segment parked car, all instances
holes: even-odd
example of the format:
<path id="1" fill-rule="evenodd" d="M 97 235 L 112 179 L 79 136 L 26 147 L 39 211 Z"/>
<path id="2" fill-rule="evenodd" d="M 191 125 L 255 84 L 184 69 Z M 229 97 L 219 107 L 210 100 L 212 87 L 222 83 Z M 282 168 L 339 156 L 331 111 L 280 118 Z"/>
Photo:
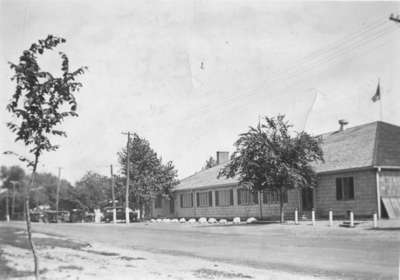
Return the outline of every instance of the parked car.
<path id="1" fill-rule="evenodd" d="M 44 211 L 44 218 L 45 222 L 55 223 L 60 222 L 70 222 L 70 212 L 68 211 L 58 211 L 58 212 L 54 210 L 48 210 Z"/>
<path id="2" fill-rule="evenodd" d="M 45 221 L 44 216 L 44 212 L 42 211 L 32 211 L 31 210 L 30 215 L 31 222 L 43 222 Z"/>
<path id="3" fill-rule="evenodd" d="M 103 220 L 104 221 L 108 223 L 108 222 L 112 222 L 113 218 L 113 207 L 105 207 L 103 210 L 104 215 Z M 125 221 L 125 208 L 121 206 L 117 206 L 119 207 L 116 207 L 116 215 L 117 221 L 121 221 L 121 220 Z M 138 221 L 138 214 L 137 212 L 132 210 L 133 209 L 129 209 L 129 218 L 130 222 L 134 222 Z"/>
<path id="4" fill-rule="evenodd" d="M 70 213 L 70 222 L 74 223 L 79 222 L 83 222 L 85 217 L 85 211 L 80 209 L 72 209 L 72 211 Z"/>

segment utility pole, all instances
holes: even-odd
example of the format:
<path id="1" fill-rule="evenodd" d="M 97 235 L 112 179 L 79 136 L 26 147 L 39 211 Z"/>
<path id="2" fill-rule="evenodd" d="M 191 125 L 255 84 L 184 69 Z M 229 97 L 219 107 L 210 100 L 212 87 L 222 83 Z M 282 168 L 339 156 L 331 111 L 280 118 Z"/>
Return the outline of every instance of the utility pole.
<path id="1" fill-rule="evenodd" d="M 126 224 L 128 224 L 130 223 L 129 218 L 129 192 L 130 176 L 129 172 L 130 168 L 130 155 L 129 151 L 130 143 L 130 132 L 123 132 L 121 133 L 128 136 L 127 143 L 127 156 L 126 169 L 127 167 L 126 176 L 127 176 L 126 181 L 126 191 L 125 210 L 125 218 Z"/>
<path id="2" fill-rule="evenodd" d="M 6 195 L 6 219 L 7 223 L 10 222 L 9 207 L 9 191 L 7 188 Z"/>
<path id="3" fill-rule="evenodd" d="M 393 21 L 397 23 L 400 23 L 400 17 L 398 14 L 395 18 L 394 14 L 391 14 L 389 18 L 389 20 Z"/>
<path id="4" fill-rule="evenodd" d="M 11 219 L 16 218 L 14 217 L 15 215 L 15 193 L 16 195 L 15 188 L 15 184 L 19 183 L 17 182 L 19 181 L 10 181 L 11 185 L 12 183 L 13 189 L 12 197 L 11 208 Z"/>
<path id="5" fill-rule="evenodd" d="M 58 167 L 58 180 L 56 196 L 56 222 L 58 222 L 58 218 L 59 204 L 59 195 L 61 183 L 61 167 Z"/>
<path id="6" fill-rule="evenodd" d="M 112 197 L 113 214 L 113 222 L 115 225 L 116 221 L 117 218 L 116 215 L 115 196 L 115 193 L 114 188 L 115 184 L 113 172 L 113 166 L 111 163 L 110 167 L 111 179 Z"/>

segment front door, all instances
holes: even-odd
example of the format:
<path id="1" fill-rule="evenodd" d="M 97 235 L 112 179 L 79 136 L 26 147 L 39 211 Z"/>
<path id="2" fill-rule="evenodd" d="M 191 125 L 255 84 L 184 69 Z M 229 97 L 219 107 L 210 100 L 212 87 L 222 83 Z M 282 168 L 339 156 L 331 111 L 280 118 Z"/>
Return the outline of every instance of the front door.
<path id="1" fill-rule="evenodd" d="M 313 189 L 311 188 L 306 188 L 302 189 L 302 210 L 305 211 L 311 211 L 313 207 Z"/>

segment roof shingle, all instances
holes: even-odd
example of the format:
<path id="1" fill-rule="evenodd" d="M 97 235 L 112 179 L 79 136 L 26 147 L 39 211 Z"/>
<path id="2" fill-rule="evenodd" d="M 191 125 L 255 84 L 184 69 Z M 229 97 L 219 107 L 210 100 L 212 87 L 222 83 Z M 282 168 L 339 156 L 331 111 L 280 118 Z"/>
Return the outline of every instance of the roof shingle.
<path id="1" fill-rule="evenodd" d="M 321 135 L 323 141 L 322 146 L 325 162 L 323 163 L 314 164 L 315 171 L 319 173 L 358 168 L 377 166 L 396 166 L 400 167 L 400 127 L 398 126 L 382 122 L 374 122 L 349 128 L 342 131 L 337 131 L 328 133 Z M 209 169 L 203 170 L 181 180 L 182 181 L 173 190 L 179 190 L 201 188 L 213 186 L 214 187 L 238 183 L 238 178 L 226 178 L 224 177 L 218 178 L 218 174 L 224 165 L 222 164 Z"/>

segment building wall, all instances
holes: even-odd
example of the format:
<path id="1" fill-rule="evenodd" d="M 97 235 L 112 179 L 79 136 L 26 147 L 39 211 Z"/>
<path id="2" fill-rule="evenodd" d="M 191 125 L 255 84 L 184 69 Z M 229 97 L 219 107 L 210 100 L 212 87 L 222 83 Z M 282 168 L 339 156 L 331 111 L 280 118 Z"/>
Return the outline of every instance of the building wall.
<path id="1" fill-rule="evenodd" d="M 152 215 L 150 215 L 154 218 L 170 218 L 174 217 L 174 212 L 171 212 L 170 209 L 170 200 L 165 198 L 163 198 L 161 202 L 162 203 L 162 207 L 160 208 L 155 208 L 155 200 L 152 200 Z"/>
<path id="2" fill-rule="evenodd" d="M 243 205 L 238 205 L 237 192 L 237 185 L 231 185 L 233 186 L 215 188 L 203 189 L 199 190 L 200 192 L 207 191 L 212 191 L 212 206 L 208 207 L 197 207 L 196 198 L 196 191 L 176 191 L 174 194 L 175 200 L 174 198 L 175 207 L 174 216 L 180 218 L 182 217 L 187 218 L 195 217 L 196 218 L 204 217 L 211 218 L 209 217 L 218 218 L 228 218 L 239 217 L 243 218 L 254 217 L 260 217 L 260 208 L 259 204 Z M 215 190 L 223 190 L 225 189 L 233 189 L 233 205 L 229 206 L 216 206 L 215 195 Z M 298 195 L 296 190 L 290 190 L 288 193 L 288 202 L 284 204 L 285 216 L 288 217 L 293 217 L 295 208 L 298 208 Z M 269 204 L 264 204 L 263 202 L 262 211 L 263 218 L 277 218 L 280 214 L 280 208 L 279 203 Z M 179 196 L 184 192 L 193 192 L 193 207 L 189 208 L 180 208 L 180 200 Z M 153 217 L 162 217 L 160 216 L 166 217 L 170 216 L 164 207 L 158 211 L 155 211 Z"/>
<path id="3" fill-rule="evenodd" d="M 400 170 L 382 170 L 379 177 L 380 183 L 380 195 L 383 197 L 391 196 L 400 197 Z"/>
<path id="4" fill-rule="evenodd" d="M 323 218 L 327 217 L 331 208 L 335 217 L 343 217 L 347 215 L 347 211 L 353 210 L 356 217 L 371 216 L 377 209 L 376 176 L 376 169 L 369 170 L 319 175 L 317 188 L 315 190 L 314 203 L 316 211 L 317 217 Z M 174 194 L 174 213 L 170 212 L 169 200 L 163 199 L 162 204 L 163 208 L 155 209 L 153 200 L 153 217 L 183 217 L 187 218 L 194 217 L 203 217 L 226 218 L 241 217 L 243 218 L 260 216 L 259 204 L 245 205 L 238 205 L 237 192 L 237 186 L 233 185 L 227 187 L 203 189 L 199 191 L 212 191 L 212 207 L 197 207 L 196 198 L 196 191 L 193 191 L 193 208 L 181 208 L 179 196 L 183 191 L 176 191 Z M 380 182 L 380 192 L 381 196 L 400 196 L 400 170 L 383 170 L 380 174 L 379 178 Z M 354 200 L 336 200 L 336 177 L 354 177 Z M 234 205 L 230 206 L 220 207 L 216 206 L 215 197 L 215 190 L 221 190 L 223 189 L 233 189 L 233 195 Z M 288 192 L 288 203 L 285 203 L 285 217 L 292 217 L 296 207 L 300 209 L 299 195 L 297 190 L 292 190 Z M 279 217 L 279 203 L 274 204 L 263 204 L 262 209 L 263 218 L 275 218 Z"/>
<path id="5" fill-rule="evenodd" d="M 322 217 L 327 217 L 329 214 L 329 210 L 332 209 L 334 216 L 346 216 L 348 210 L 353 210 L 355 216 L 371 216 L 377 209 L 376 177 L 376 170 L 372 169 L 371 170 L 350 172 L 344 172 L 325 175 L 319 175 L 315 196 L 315 204 L 317 216 Z M 336 177 L 354 177 L 354 200 L 336 200 Z"/>

